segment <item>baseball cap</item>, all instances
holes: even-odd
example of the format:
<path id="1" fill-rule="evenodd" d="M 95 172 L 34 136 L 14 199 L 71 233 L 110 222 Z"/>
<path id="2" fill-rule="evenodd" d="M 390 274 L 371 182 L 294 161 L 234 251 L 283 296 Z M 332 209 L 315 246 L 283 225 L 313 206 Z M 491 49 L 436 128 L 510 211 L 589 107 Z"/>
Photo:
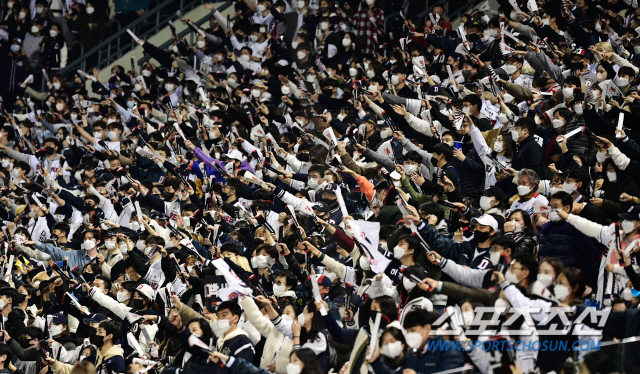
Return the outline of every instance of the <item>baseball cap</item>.
<path id="1" fill-rule="evenodd" d="M 452 52 L 450 56 L 451 57 L 459 62 L 459 66 L 463 66 L 462 65 L 465 61 L 465 57 L 461 54 L 456 52 Z"/>
<path id="2" fill-rule="evenodd" d="M 361 123 L 370 123 L 374 125 L 376 125 L 376 122 L 375 118 L 371 115 L 366 115 L 361 119 L 358 118 L 357 117 L 356 122 Z"/>
<path id="3" fill-rule="evenodd" d="M 496 231 L 498 231 L 498 223 L 496 219 L 492 216 L 488 214 L 484 214 L 479 217 L 475 217 L 471 219 L 470 223 L 473 225 L 478 224 L 486 226 L 490 226 L 492 228 Z"/>
<path id="4" fill-rule="evenodd" d="M 144 296 L 148 298 L 153 300 L 154 298 L 154 291 L 151 286 L 144 284 L 139 284 L 135 289 L 135 291 L 137 291 Z"/>
<path id="5" fill-rule="evenodd" d="M 91 323 L 99 323 L 107 319 L 107 318 L 104 314 L 98 313 L 92 315 L 88 318 L 84 318 L 83 321 L 83 323 L 88 325 Z"/>
<path id="6" fill-rule="evenodd" d="M 57 313 L 52 315 L 52 323 L 57 324 L 61 324 L 68 325 L 68 320 L 67 316 L 61 313 Z"/>
<path id="7" fill-rule="evenodd" d="M 442 94 L 442 88 L 436 85 L 432 85 L 434 86 L 430 86 L 427 90 L 427 94 L 430 95 L 437 96 Z"/>
<path id="8" fill-rule="evenodd" d="M 465 27 L 467 29 L 472 28 L 476 28 L 483 29 L 483 27 L 481 23 L 476 20 L 471 20 L 466 22 Z"/>
<path id="9" fill-rule="evenodd" d="M 323 191 L 329 191 L 334 192 L 338 190 L 338 185 L 334 183 L 329 183 L 331 184 L 327 184 L 322 190 Z"/>
<path id="10" fill-rule="evenodd" d="M 323 275 L 318 275 L 317 278 L 318 285 L 322 285 L 326 287 L 331 287 L 332 283 L 330 279 L 327 276 Z"/>
<path id="11" fill-rule="evenodd" d="M 242 161 L 242 154 L 240 151 L 236 150 L 232 150 L 228 153 L 223 155 L 223 156 L 240 161 Z"/>
<path id="12" fill-rule="evenodd" d="M 523 57 L 520 55 L 516 54 L 512 54 L 506 58 L 506 60 L 511 61 L 519 62 L 522 63 L 523 61 Z"/>
<path id="13" fill-rule="evenodd" d="M 640 205 L 633 205 L 626 211 L 628 212 L 620 213 L 618 216 L 623 219 L 630 220 L 640 220 Z"/>
<path id="14" fill-rule="evenodd" d="M 331 209 L 327 203 L 323 201 L 318 201 L 313 205 L 313 209 L 323 212 L 330 212 Z"/>
<path id="15" fill-rule="evenodd" d="M 501 202 L 505 202 L 508 200 L 508 196 L 506 195 L 502 189 L 496 186 L 491 186 L 483 191 L 483 195 L 488 197 L 492 196 L 496 198 L 496 200 L 500 201 Z"/>

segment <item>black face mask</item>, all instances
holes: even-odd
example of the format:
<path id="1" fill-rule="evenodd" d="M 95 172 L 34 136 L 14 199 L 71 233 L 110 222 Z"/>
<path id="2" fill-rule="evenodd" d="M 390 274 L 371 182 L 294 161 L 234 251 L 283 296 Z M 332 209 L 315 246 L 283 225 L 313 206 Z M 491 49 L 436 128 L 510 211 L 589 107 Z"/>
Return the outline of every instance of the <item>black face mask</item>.
<path id="1" fill-rule="evenodd" d="M 87 212 L 91 212 L 95 210 L 95 206 L 94 206 L 90 204 L 84 204 L 84 211 Z"/>
<path id="2" fill-rule="evenodd" d="M 87 326 L 86 329 L 87 335 L 91 337 L 95 336 L 97 333 L 97 329 L 93 327 L 89 326 Z"/>
<path id="3" fill-rule="evenodd" d="M 323 91 L 322 89 L 323 95 L 328 96 L 332 96 L 333 94 L 333 89 L 323 89 Z"/>
<path id="4" fill-rule="evenodd" d="M 430 160 L 430 161 L 433 166 L 437 166 L 438 160 L 437 158 L 433 157 Z"/>
<path id="5" fill-rule="evenodd" d="M 133 301 L 133 305 L 136 310 L 140 311 L 145 309 L 145 301 L 141 299 L 134 299 Z"/>
<path id="6" fill-rule="evenodd" d="M 328 10 L 328 8 L 326 7 L 319 7 L 320 14 L 321 12 L 322 14 L 327 12 Z"/>
<path id="7" fill-rule="evenodd" d="M 490 236 L 490 231 L 488 232 L 474 231 L 474 236 L 476 243 L 480 243 L 486 241 Z"/>
<path id="8" fill-rule="evenodd" d="M 480 39 L 480 37 L 476 34 L 468 34 L 466 38 L 468 38 L 466 39 L 472 43 L 475 43 L 479 41 Z"/>
<path id="9" fill-rule="evenodd" d="M 549 78 L 543 77 L 542 77 L 535 81 L 535 85 L 539 88 L 542 88 L 547 85 L 548 79 Z"/>
<path id="10" fill-rule="evenodd" d="M 30 347 L 31 346 L 30 341 L 31 343 L 31 339 L 20 337 L 22 338 L 16 338 L 16 340 L 24 350 Z"/>
<path id="11" fill-rule="evenodd" d="M 90 338 L 90 342 L 98 348 L 102 348 L 102 347 L 104 344 L 104 340 L 105 336 L 92 335 Z"/>
<path id="12" fill-rule="evenodd" d="M 90 273 L 86 272 L 83 272 L 82 275 L 87 282 L 87 283 L 91 284 L 95 279 L 95 274 Z"/>
<path id="13" fill-rule="evenodd" d="M 297 155 L 296 154 L 296 158 L 300 161 L 305 162 L 309 162 L 309 154 L 305 153 L 301 153 Z"/>
<path id="14" fill-rule="evenodd" d="M 45 146 L 46 152 L 46 154 L 49 156 L 53 155 L 55 153 L 55 149 L 53 147 L 49 146 L 47 146 L 46 148 Z"/>
<path id="15" fill-rule="evenodd" d="M 170 201 L 171 200 L 175 197 L 175 193 L 165 192 L 162 195 L 164 200 L 166 201 Z"/>
<path id="16" fill-rule="evenodd" d="M 76 90 L 80 89 L 82 86 L 82 84 L 78 82 L 74 82 L 73 84 L 73 88 Z"/>

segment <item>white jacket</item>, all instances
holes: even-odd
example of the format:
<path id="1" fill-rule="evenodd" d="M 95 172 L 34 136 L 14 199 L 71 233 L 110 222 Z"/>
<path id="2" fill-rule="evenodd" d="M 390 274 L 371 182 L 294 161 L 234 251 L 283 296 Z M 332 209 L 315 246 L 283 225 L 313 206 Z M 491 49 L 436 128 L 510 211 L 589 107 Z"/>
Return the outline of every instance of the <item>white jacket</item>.
<path id="1" fill-rule="evenodd" d="M 600 265 L 597 286 L 598 286 L 596 298 L 598 302 L 603 303 L 610 307 L 611 300 L 610 295 L 615 295 L 619 296 L 626 286 L 627 278 L 624 270 L 615 259 L 614 251 L 616 251 L 615 228 L 615 224 L 604 226 L 576 215 L 570 214 L 566 220 L 587 236 L 594 238 L 608 248 L 605 256 L 603 256 Z M 640 234 L 630 239 L 620 228 L 620 235 L 625 252 L 629 254 L 634 248 L 640 244 Z M 609 273 L 605 269 L 606 264 L 614 264 L 613 272 Z M 635 258 L 631 260 L 635 263 Z"/>
<path id="2" fill-rule="evenodd" d="M 266 370 L 268 365 L 275 361 L 276 367 L 276 373 L 282 374 L 286 374 L 286 366 L 289 362 L 289 357 L 293 347 L 293 342 L 289 337 L 285 337 L 274 325 L 269 318 L 262 314 L 252 298 L 245 297 L 239 301 L 247 319 L 260 333 L 266 340 L 260 361 L 260 368 Z"/>

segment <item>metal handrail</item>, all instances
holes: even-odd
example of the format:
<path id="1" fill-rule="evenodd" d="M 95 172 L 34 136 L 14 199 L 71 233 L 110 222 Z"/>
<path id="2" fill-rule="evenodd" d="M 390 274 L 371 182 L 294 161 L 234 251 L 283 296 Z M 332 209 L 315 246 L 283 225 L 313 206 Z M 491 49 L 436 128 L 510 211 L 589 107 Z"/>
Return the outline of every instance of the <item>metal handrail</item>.
<path id="1" fill-rule="evenodd" d="M 176 35 L 179 39 L 184 37 L 187 35 L 195 33 L 191 28 L 188 27 Z M 199 20 L 193 23 L 198 26 L 200 26 L 209 20 L 212 14 L 207 14 Z M 227 1 L 222 5 L 215 10 L 222 12 L 234 4 L 230 1 Z M 167 41 L 159 46 L 157 47 L 162 50 L 166 50 L 168 47 L 174 43 L 172 38 Z M 142 66 L 146 60 L 146 57 L 141 57 L 137 62 L 137 66 Z"/>
<path id="2" fill-rule="evenodd" d="M 143 38 L 147 35 L 153 33 L 160 25 L 168 22 L 169 17 L 165 17 L 161 22 L 160 17 L 160 11 L 169 6 L 177 4 L 175 0 L 165 0 L 155 8 L 147 12 L 130 24 L 123 27 L 105 40 L 82 55 L 81 57 L 70 63 L 65 68 L 60 70 L 59 73 L 65 75 L 73 72 L 79 68 L 86 70 L 86 62 L 88 58 L 98 53 L 101 55 L 97 62 L 99 67 L 103 62 L 102 51 L 106 49 L 108 64 L 113 56 L 123 55 L 123 51 L 131 47 L 135 47 L 136 43 L 132 41 L 123 46 L 120 45 L 120 37 L 127 33 L 127 29 L 134 29 L 152 17 L 156 17 L 156 27 L 152 28 L 139 37 Z M 191 2 L 185 6 L 182 4 L 184 0 L 180 0 L 180 8 L 183 10 L 191 5 L 193 10 L 195 4 L 201 4 L 204 0 L 196 0 Z M 117 46 L 114 51 L 112 42 L 117 42 Z"/>

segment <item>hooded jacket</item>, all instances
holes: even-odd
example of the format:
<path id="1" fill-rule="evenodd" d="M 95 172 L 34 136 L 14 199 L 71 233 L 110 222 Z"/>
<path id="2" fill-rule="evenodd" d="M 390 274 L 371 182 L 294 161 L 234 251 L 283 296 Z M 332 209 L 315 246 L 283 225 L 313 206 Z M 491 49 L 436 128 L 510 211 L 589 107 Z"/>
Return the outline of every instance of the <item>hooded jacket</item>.
<path id="1" fill-rule="evenodd" d="M 123 356 L 124 352 L 120 345 L 113 345 L 108 351 L 103 354 L 100 349 L 97 351 L 96 362 L 95 361 L 96 374 L 111 374 L 124 373 L 126 369 Z M 75 365 L 65 364 L 57 361 L 51 367 L 54 374 L 70 374 L 74 366 Z"/>

